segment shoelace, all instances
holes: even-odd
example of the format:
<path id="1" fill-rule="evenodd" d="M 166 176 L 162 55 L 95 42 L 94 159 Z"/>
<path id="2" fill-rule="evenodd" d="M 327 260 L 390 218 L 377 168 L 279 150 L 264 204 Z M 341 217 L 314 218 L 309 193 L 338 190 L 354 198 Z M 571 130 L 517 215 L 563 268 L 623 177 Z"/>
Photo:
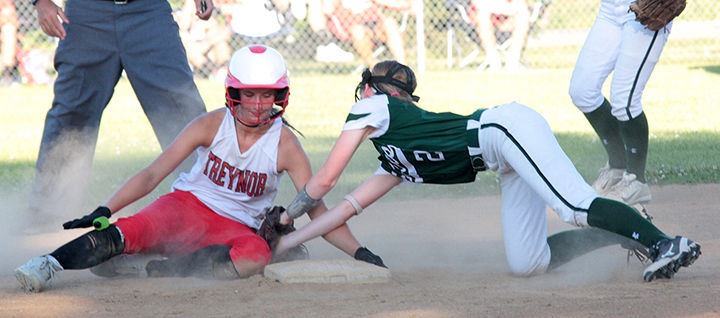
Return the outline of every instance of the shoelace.
<path id="1" fill-rule="evenodd" d="M 52 285 L 54 283 L 54 279 L 56 271 L 52 263 L 49 258 L 46 255 L 43 259 L 43 264 L 42 262 L 41 267 L 46 267 L 49 274 L 49 276 L 48 285 Z"/>
<path id="2" fill-rule="evenodd" d="M 641 251 L 637 249 L 629 249 L 628 251 L 627 258 L 627 262 L 629 265 L 632 256 L 634 255 L 639 261 L 642 264 L 647 266 L 648 265 L 652 262 L 650 257 Z"/>

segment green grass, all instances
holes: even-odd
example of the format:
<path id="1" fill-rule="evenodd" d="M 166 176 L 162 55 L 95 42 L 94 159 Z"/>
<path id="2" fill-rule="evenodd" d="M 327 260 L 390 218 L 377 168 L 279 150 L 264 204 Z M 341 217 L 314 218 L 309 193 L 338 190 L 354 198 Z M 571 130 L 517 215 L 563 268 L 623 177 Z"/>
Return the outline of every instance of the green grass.
<path id="1" fill-rule="evenodd" d="M 716 65 L 680 66 L 660 64 L 656 69 L 645 91 L 643 100 L 651 131 L 647 171 L 650 184 L 687 183 L 720 183 L 720 97 L 716 85 L 720 80 L 720 73 Z M 532 71 L 521 74 L 490 74 L 467 71 L 459 72 L 427 73 L 420 77 L 420 84 L 416 92 L 421 98 L 421 106 L 433 111 L 450 111 L 466 114 L 476 109 L 516 100 L 537 109 L 546 117 L 566 152 L 587 180 L 593 180 L 606 158 L 599 141 L 582 115 L 571 103 L 567 93 L 571 69 Z M 102 121 L 89 195 L 88 206 L 98 205 L 128 178 L 159 155 L 160 148 L 127 81 L 123 80 L 119 85 Z M 45 114 L 52 101 L 52 87 L 19 86 L 0 88 L 2 116 L 0 123 L 0 197 L 25 200 L 34 174 L 34 163 L 38 148 Z M 285 117 L 307 137 L 301 140 L 315 169 L 321 165 L 341 129 L 345 117 L 353 101 L 353 91 L 359 75 L 324 75 L 292 76 L 291 101 Z M 393 190 L 390 199 L 457 197 L 498 193 L 498 176 L 491 172 L 479 173 L 476 183 L 448 186 L 403 186 Z M 367 142 L 358 152 L 343 175 L 337 187 L 328 197 L 328 202 L 333 203 L 373 173 L 378 165 L 375 152 Z M 197 81 L 208 109 L 216 109 L 224 104 L 222 82 Z M 152 195 L 137 204 L 143 205 L 169 189 L 172 180 L 166 180 Z M 285 186 L 279 197 L 279 204 L 287 204 L 294 193 Z"/>

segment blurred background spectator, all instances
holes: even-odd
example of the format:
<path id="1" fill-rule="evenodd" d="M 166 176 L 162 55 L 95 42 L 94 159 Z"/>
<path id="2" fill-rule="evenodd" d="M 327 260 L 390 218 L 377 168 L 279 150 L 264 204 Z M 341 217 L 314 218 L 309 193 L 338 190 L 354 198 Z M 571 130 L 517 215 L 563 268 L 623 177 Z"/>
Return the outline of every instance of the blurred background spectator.
<path id="1" fill-rule="evenodd" d="M 195 5 L 193 0 L 185 0 L 182 9 L 174 12 L 174 17 L 179 27 L 180 36 L 186 51 L 188 60 L 196 77 L 206 77 L 214 79 L 220 78 L 224 79 L 227 72 L 225 64 L 229 61 L 232 52 L 229 43 L 231 32 L 228 27 L 217 19 L 217 14 L 206 20 L 197 19 L 195 15 Z"/>
<path id="2" fill-rule="evenodd" d="M 338 40 L 327 27 L 326 17 L 323 11 L 323 0 L 275 0 L 276 5 L 280 8 L 287 5 L 286 9 L 291 11 L 295 17 L 299 20 L 305 19 L 311 31 L 310 40 L 316 46 L 314 55 L 315 61 L 330 63 L 343 63 L 352 62 L 355 58 L 353 53 L 347 51 L 338 45 Z"/>
<path id="3" fill-rule="evenodd" d="M 263 43 L 277 47 L 281 47 L 285 45 L 270 44 L 274 41 L 285 42 L 294 42 L 293 28 L 294 18 L 290 12 L 283 10 L 279 10 L 274 1 L 268 0 L 218 0 L 217 5 L 225 18 L 227 24 L 232 32 L 231 43 L 231 49 L 237 49 L 249 43 Z"/>
<path id="4" fill-rule="evenodd" d="M 491 64 L 480 39 L 477 21 L 468 17 L 471 10 L 475 19 L 480 17 L 479 9 L 490 11 L 492 2 L 499 2 L 501 7 L 507 7 L 508 0 L 479 0 L 474 8 L 471 0 L 219 0 L 213 18 L 221 25 L 230 28 L 231 36 L 227 41 L 231 50 L 255 41 L 274 46 L 283 53 L 293 73 L 336 74 L 351 73 L 377 60 L 398 58 L 419 71 L 453 71 L 470 67 L 487 69 Z M 573 67 L 579 51 L 599 9 L 600 2 L 596 0 L 520 0 L 530 7 L 529 32 L 520 29 L 526 23 L 517 23 L 521 15 L 505 20 L 502 14 L 491 13 L 492 27 L 489 37 L 496 36 L 495 46 L 500 58 L 500 63 L 491 63 L 496 66 L 539 69 Z M 697 0 L 688 3 L 687 9 L 676 20 L 673 27 L 673 40 L 668 43 L 663 56 L 664 63 L 701 65 L 720 65 L 720 0 Z M 14 3 L 18 19 L 17 35 L 18 41 L 16 58 L 22 83 L 49 83 L 54 79 L 53 53 L 58 41 L 44 34 L 37 24 L 34 7 L 29 0 L 20 1 L 0 0 L 0 4 Z M 373 29 L 361 28 L 367 34 L 354 43 L 347 28 L 342 41 L 342 28 L 331 29 L 332 16 L 340 26 L 338 5 L 353 13 L 369 6 L 371 16 L 362 18 Z M 377 21 L 379 14 L 395 21 L 399 32 L 386 32 Z M 193 66 L 195 73 L 204 77 L 212 76 L 213 68 Z M 384 33 L 395 34 L 401 45 L 393 45 L 389 38 L 382 40 Z M 174 9 L 180 9 L 186 0 L 169 0 Z M 205 59 L 218 61 L 219 54 L 213 53 L 203 54 Z M 367 43 L 370 38 L 370 49 L 356 49 L 361 42 Z M 197 63 L 204 58 L 198 58 L 191 61 Z M 518 40 L 511 40 L 513 32 Z M 185 40 L 190 55 L 192 50 Z"/>
<path id="5" fill-rule="evenodd" d="M 376 41 L 384 43 L 388 48 L 394 59 L 403 64 L 407 64 L 403 38 L 398 22 L 393 18 L 383 14 L 381 7 L 397 10 L 411 10 L 411 1 L 397 0 L 323 0 L 323 13 L 325 14 L 328 28 L 339 40 L 351 42 L 353 47 L 367 66 L 371 68 L 378 62 L 373 53 L 376 46 Z"/>
<path id="6" fill-rule="evenodd" d="M 501 56 L 505 56 L 505 68 L 512 71 L 524 69 L 520 61 L 530 27 L 530 8 L 525 0 L 470 0 L 470 6 L 468 10 L 468 14 L 477 27 L 477 31 L 486 54 L 486 65 L 489 70 L 498 70 L 503 66 Z"/>
<path id="7" fill-rule="evenodd" d="M 18 40 L 17 31 L 18 33 L 18 21 L 16 9 L 12 0 L 0 0 L 0 85 L 8 85 L 18 81 L 19 77 L 17 61 L 16 57 Z"/>

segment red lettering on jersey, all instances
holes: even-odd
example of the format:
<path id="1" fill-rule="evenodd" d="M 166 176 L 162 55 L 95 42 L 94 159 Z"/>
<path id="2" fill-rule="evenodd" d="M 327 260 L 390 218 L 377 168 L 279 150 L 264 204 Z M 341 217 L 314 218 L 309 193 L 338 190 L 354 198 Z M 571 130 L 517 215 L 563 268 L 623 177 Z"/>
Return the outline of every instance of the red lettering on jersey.
<path id="1" fill-rule="evenodd" d="M 208 169 L 210 162 L 211 162 L 215 161 L 216 157 L 211 151 L 208 155 L 208 160 L 207 160 L 205 168 L 203 174 L 208 175 Z"/>
<path id="2" fill-rule="evenodd" d="M 251 172 L 247 170 L 246 170 L 241 173 L 240 172 L 238 180 L 236 185 L 235 192 L 246 192 L 247 185 L 247 181 Z"/>
<path id="3" fill-rule="evenodd" d="M 228 183 L 227 188 L 232 191 L 235 186 L 234 191 L 245 193 L 250 197 L 263 195 L 268 177 L 266 173 L 260 173 L 247 170 L 243 170 L 235 167 L 226 162 L 221 158 L 210 152 L 203 172 L 211 181 L 219 186 L 225 186 L 226 178 Z"/>
<path id="4" fill-rule="evenodd" d="M 222 164 L 221 168 L 216 180 L 215 181 L 216 184 L 220 186 L 224 186 L 224 182 L 223 178 L 226 174 L 226 169 L 228 169 L 228 171 L 231 167 L 227 162 L 223 161 Z"/>
<path id="5" fill-rule="evenodd" d="M 220 168 L 222 163 L 222 159 L 218 157 L 215 157 L 210 171 L 208 175 L 208 176 L 213 182 L 218 183 L 214 180 L 217 180 L 218 172 Z"/>
<path id="6" fill-rule="evenodd" d="M 255 196 L 257 185 L 258 178 L 258 174 L 256 172 L 252 172 L 247 183 L 247 190 L 246 194 L 249 196 Z"/>
<path id="7" fill-rule="evenodd" d="M 228 177 L 229 177 L 228 188 L 230 190 L 232 190 L 235 178 L 239 176 L 242 172 L 242 170 L 234 167 L 230 166 Z"/>
<path id="8" fill-rule="evenodd" d="M 259 175 L 257 189 L 255 192 L 255 193 L 256 196 L 260 196 L 264 193 L 264 189 L 266 184 L 267 178 L 267 174 L 263 173 L 260 173 Z"/>

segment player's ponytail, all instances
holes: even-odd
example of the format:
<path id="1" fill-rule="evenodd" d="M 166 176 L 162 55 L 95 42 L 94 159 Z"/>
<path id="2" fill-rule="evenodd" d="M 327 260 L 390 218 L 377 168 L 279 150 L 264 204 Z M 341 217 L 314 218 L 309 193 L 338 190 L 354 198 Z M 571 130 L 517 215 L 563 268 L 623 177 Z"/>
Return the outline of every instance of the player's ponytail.
<path id="1" fill-rule="evenodd" d="M 304 138 L 305 136 L 296 128 L 288 122 L 285 118 L 286 117 L 282 117 L 282 123 L 289 128 L 297 133 L 302 137 Z"/>

